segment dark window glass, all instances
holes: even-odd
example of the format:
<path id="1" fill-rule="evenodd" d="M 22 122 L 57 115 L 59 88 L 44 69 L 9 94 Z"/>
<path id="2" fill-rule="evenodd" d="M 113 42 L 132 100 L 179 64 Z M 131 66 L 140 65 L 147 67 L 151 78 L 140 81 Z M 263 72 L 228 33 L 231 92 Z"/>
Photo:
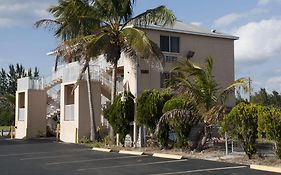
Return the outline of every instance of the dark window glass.
<path id="1" fill-rule="evenodd" d="M 179 37 L 172 37 L 170 38 L 171 42 L 171 52 L 179 53 Z"/>
<path id="2" fill-rule="evenodd" d="M 164 51 L 169 52 L 169 36 L 160 36 L 160 47 L 161 51 Z"/>

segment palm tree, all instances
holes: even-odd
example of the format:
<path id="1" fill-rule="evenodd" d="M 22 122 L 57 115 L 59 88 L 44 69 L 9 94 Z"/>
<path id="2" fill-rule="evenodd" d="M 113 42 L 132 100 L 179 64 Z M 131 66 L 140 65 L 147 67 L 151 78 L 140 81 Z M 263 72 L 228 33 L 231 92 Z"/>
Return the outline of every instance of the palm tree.
<path id="1" fill-rule="evenodd" d="M 219 86 L 214 77 L 212 73 L 213 71 L 213 60 L 210 56 L 205 59 L 206 68 L 204 69 L 188 60 L 187 61 L 179 62 L 179 65 L 175 67 L 172 71 L 174 75 L 171 79 L 167 81 L 168 85 L 174 90 L 184 91 L 190 94 L 197 105 L 198 110 L 204 122 L 204 135 L 197 145 L 197 150 L 201 151 L 208 138 L 210 135 L 210 126 L 219 122 L 222 118 L 226 110 L 225 102 L 229 94 L 234 92 L 234 88 L 238 86 L 243 87 L 244 90 L 248 90 L 247 83 L 248 78 L 241 78 L 235 81 L 223 90 L 219 88 Z"/>
<path id="2" fill-rule="evenodd" d="M 82 18 L 82 16 L 86 16 L 92 13 L 91 5 L 90 7 L 88 0 L 59 0 L 58 5 L 50 7 L 48 11 L 53 15 L 55 19 L 43 19 L 35 23 L 35 26 L 38 27 L 44 26 L 50 29 L 54 29 L 54 35 L 59 38 L 64 42 L 70 39 L 73 39 L 79 36 L 84 36 L 92 34 L 93 30 L 100 26 L 98 21 L 91 19 L 86 18 Z M 87 83 L 88 95 L 90 118 L 90 140 L 95 142 L 96 136 L 96 131 L 94 111 L 93 101 L 92 94 L 91 81 L 89 61 L 90 60 L 87 56 L 85 51 L 81 45 L 76 45 L 76 47 L 71 47 L 66 49 L 58 48 L 56 52 L 57 54 L 55 66 L 56 71 L 59 58 L 63 58 L 65 62 L 80 61 L 85 61 L 80 73 L 78 80 L 82 79 L 83 74 L 87 69 L 87 77 L 86 75 Z M 78 85 L 78 81 L 76 82 L 75 87 Z"/>
<path id="3" fill-rule="evenodd" d="M 171 23 L 175 20 L 174 14 L 163 6 L 148 10 L 145 12 L 135 16 L 133 16 L 133 6 L 136 2 L 133 0 L 68 0 L 59 0 L 59 6 L 53 7 L 49 10 L 55 18 L 55 20 L 42 20 L 37 22 L 37 26 L 44 25 L 56 26 L 55 35 L 63 38 L 63 43 L 59 48 L 59 50 L 69 50 L 69 48 L 76 48 L 74 52 L 81 49 L 85 51 L 83 54 L 85 57 L 85 66 L 90 60 L 90 58 L 95 58 L 100 55 L 104 55 L 107 62 L 109 62 L 113 65 L 112 74 L 112 87 L 111 102 L 113 102 L 116 94 L 116 75 L 117 63 L 121 56 L 121 52 L 125 52 L 129 56 L 136 56 L 144 58 L 159 58 L 163 57 L 162 53 L 157 45 L 150 40 L 143 31 L 139 29 L 136 25 L 141 26 L 151 24 L 156 22 L 165 25 Z M 82 68 L 82 72 L 86 70 Z"/>

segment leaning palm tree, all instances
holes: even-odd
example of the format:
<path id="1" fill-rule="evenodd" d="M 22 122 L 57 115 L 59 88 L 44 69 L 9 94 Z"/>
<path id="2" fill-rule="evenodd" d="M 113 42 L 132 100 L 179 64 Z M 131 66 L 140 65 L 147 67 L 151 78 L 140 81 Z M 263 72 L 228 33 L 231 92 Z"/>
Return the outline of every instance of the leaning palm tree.
<path id="1" fill-rule="evenodd" d="M 198 110 L 204 124 L 204 134 L 200 141 L 199 141 L 196 149 L 201 151 L 208 138 L 210 135 L 210 129 L 211 125 L 216 124 L 221 120 L 225 113 L 227 109 L 225 103 L 229 94 L 234 93 L 234 88 L 238 86 L 243 87 L 244 91 L 248 90 L 247 84 L 247 78 L 241 78 L 235 81 L 228 86 L 224 89 L 220 89 L 220 88 L 213 75 L 213 58 L 209 57 L 205 59 L 206 68 L 204 69 L 188 60 L 187 61 L 179 62 L 179 65 L 175 67 L 172 71 L 174 75 L 167 83 L 174 90 L 179 91 L 184 91 L 189 93 L 193 98 L 192 98 L 197 105 Z"/>
<path id="2" fill-rule="evenodd" d="M 58 5 L 50 7 L 48 11 L 53 15 L 54 19 L 43 19 L 35 23 L 35 27 L 39 27 L 43 26 L 48 28 L 54 30 L 54 35 L 59 38 L 64 42 L 70 39 L 73 39 L 79 36 L 85 36 L 93 33 L 93 30 L 99 27 L 100 23 L 96 20 L 86 18 L 82 18 L 82 16 L 86 16 L 92 14 L 93 10 L 89 4 L 88 0 L 60 0 Z M 60 57 L 64 59 L 62 60 L 68 63 L 74 61 L 83 61 L 84 63 L 82 68 L 78 79 L 81 80 L 84 72 L 87 70 L 87 75 L 86 77 L 87 81 L 88 95 L 90 118 L 90 140 L 95 142 L 96 135 L 96 131 L 94 111 L 91 83 L 90 70 L 89 61 L 89 57 L 87 57 L 85 49 L 81 45 L 77 45 L 74 47 L 62 48 L 58 47 L 56 50 L 57 55 L 55 65 L 55 72 L 57 69 L 57 65 Z M 77 82 L 75 86 L 79 85 L 77 80 Z"/>

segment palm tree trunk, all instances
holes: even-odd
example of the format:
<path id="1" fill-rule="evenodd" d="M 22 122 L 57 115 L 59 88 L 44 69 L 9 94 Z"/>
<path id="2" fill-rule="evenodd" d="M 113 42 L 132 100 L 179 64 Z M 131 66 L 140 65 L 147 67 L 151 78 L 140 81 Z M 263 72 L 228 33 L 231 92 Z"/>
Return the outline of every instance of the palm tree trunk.
<path id="1" fill-rule="evenodd" d="M 111 99 L 111 104 L 113 104 L 116 94 L 116 93 L 117 89 L 116 91 L 117 85 L 116 87 L 117 81 L 116 83 L 117 73 L 116 75 L 117 67 L 117 63 L 115 63 L 113 64 L 112 75 L 112 84 Z"/>
<path id="2" fill-rule="evenodd" d="M 113 104 L 116 94 L 116 87 L 117 89 L 116 83 L 117 85 L 116 81 L 117 77 L 116 79 L 117 75 L 116 73 L 117 67 L 117 62 L 113 64 L 112 75 L 112 80 L 111 95 L 111 104 Z M 113 144 L 114 141 L 114 131 L 111 125 L 110 128 L 110 137 Z"/>
<path id="3" fill-rule="evenodd" d="M 95 119 L 94 110 L 93 99 L 92 94 L 91 81 L 90 66 L 88 64 L 87 71 L 87 81 L 88 97 L 89 105 L 90 121 L 90 140 L 94 142 L 96 138 L 96 130 Z"/>

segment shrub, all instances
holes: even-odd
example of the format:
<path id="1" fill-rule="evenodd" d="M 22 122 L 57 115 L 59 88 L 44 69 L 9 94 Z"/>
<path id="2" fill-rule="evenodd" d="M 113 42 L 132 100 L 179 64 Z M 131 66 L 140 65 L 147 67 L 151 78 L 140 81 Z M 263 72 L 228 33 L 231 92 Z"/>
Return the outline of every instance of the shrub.
<path id="1" fill-rule="evenodd" d="M 260 134 L 265 134 L 267 139 L 274 140 L 276 143 L 276 154 L 278 158 L 281 158 L 281 109 L 276 108 L 272 107 L 273 108 L 265 107 L 260 107 L 259 114 L 259 127 L 258 129 Z"/>
<path id="2" fill-rule="evenodd" d="M 190 111 L 183 109 L 175 109 L 167 112 L 161 117 L 157 125 L 156 134 L 158 138 L 159 144 L 160 142 L 161 147 L 167 147 L 168 142 L 168 137 L 169 131 L 173 131 L 175 132 L 177 137 L 176 140 L 176 146 L 179 147 L 187 147 L 188 145 L 188 135 L 192 126 L 196 125 L 199 122 L 198 117 L 194 116 Z"/>
<path id="3" fill-rule="evenodd" d="M 165 91 L 151 90 L 145 90 L 141 95 L 138 100 L 137 115 L 137 121 L 139 124 L 143 124 L 147 126 L 153 134 L 154 132 L 157 124 L 159 120 L 163 113 L 162 112 L 163 107 L 166 101 L 168 101 L 172 96 L 171 94 Z"/>
<path id="4" fill-rule="evenodd" d="M 224 134 L 227 130 L 227 134 L 231 136 L 233 138 L 238 140 L 241 144 L 243 148 L 249 159 L 251 159 L 252 155 L 256 153 L 256 149 L 255 145 L 257 137 L 258 119 L 258 110 L 256 105 L 243 103 L 240 103 L 234 107 L 229 114 L 225 116 L 222 122 L 222 131 Z"/>
<path id="5" fill-rule="evenodd" d="M 122 102 L 121 99 L 122 94 L 118 95 L 115 99 L 113 104 L 105 109 L 103 113 L 104 113 L 104 117 L 108 120 L 112 127 L 115 132 L 119 134 L 119 140 L 123 145 L 126 134 L 128 134 L 130 130 L 130 123 L 135 120 L 134 119 L 134 99 L 133 95 L 129 92 L 125 92 L 124 94 L 125 98 L 125 102 Z"/>

